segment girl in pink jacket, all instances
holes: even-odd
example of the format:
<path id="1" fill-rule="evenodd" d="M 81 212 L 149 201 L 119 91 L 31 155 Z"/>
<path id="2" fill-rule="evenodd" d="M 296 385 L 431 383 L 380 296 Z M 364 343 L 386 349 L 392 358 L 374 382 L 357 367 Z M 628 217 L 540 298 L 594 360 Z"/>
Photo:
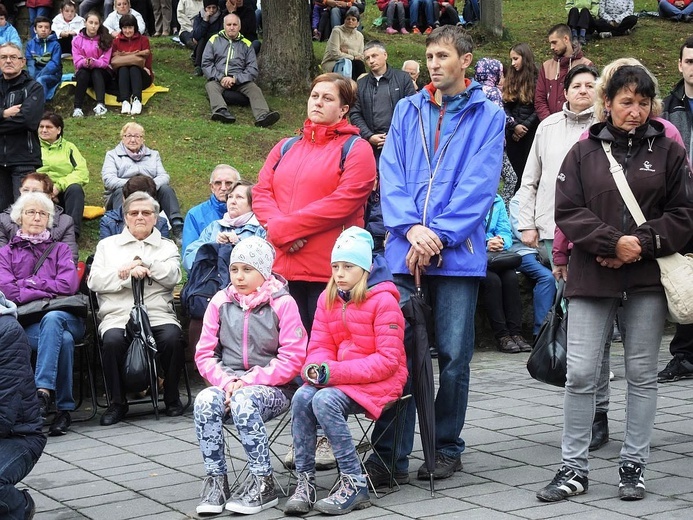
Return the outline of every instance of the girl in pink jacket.
<path id="1" fill-rule="evenodd" d="M 85 21 L 85 27 L 72 39 L 72 53 L 74 62 L 76 86 L 73 117 L 84 117 L 82 108 L 84 97 L 89 86 L 92 86 L 95 92 L 97 104 L 93 110 L 96 116 L 102 116 L 106 114 L 105 98 L 106 86 L 111 79 L 111 72 L 110 63 L 112 51 L 111 46 L 113 39 L 103 25 L 99 14 L 92 11 L 87 14 Z"/>
<path id="2" fill-rule="evenodd" d="M 276 505 L 278 501 L 270 458 L 268 437 L 264 422 L 287 411 L 292 397 L 298 386 L 297 378 L 306 357 L 307 335 L 301 321 L 296 302 L 288 293 L 286 281 L 271 272 L 275 255 L 273 247 L 261 238 L 254 236 L 239 242 L 233 249 L 229 260 L 231 284 L 212 298 L 204 316 L 201 335 L 196 349 L 195 360 L 200 374 L 211 386 L 200 392 L 195 400 L 194 411 L 195 428 L 206 470 L 202 499 L 197 508 L 197 514 L 216 514 L 226 510 L 250 515 Z M 229 490 L 225 457 L 223 423 L 231 421 L 235 424 L 248 460 L 249 475 L 232 496 Z"/>
<path id="3" fill-rule="evenodd" d="M 296 393 L 292 402 L 292 432 L 298 481 L 295 494 L 286 503 L 285 514 L 305 514 L 312 508 L 326 514 L 343 514 L 370 506 L 367 477 L 362 471 L 346 418 L 349 413 L 365 413 L 369 418 L 378 419 L 386 405 L 400 397 L 407 377 L 406 360 L 404 349 L 404 319 L 399 306 L 399 294 L 385 265 L 372 259 L 373 241 L 369 233 L 359 227 L 352 227 L 342 232 L 336 242 L 331 255 L 332 276 L 325 291 L 319 297 L 305 365 L 301 374 L 305 383 Z M 339 482 L 328 497 L 316 502 L 315 477 L 315 458 L 316 432 L 318 425 L 322 426 L 331 444 L 340 472 Z"/>

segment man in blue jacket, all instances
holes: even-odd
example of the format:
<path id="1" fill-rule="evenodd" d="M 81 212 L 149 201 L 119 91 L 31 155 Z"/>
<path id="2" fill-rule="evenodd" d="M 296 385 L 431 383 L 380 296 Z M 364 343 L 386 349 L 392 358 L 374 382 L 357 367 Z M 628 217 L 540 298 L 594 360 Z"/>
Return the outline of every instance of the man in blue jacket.
<path id="1" fill-rule="evenodd" d="M 51 32 L 51 20 L 42 16 L 37 16 L 34 23 L 35 36 L 27 42 L 25 51 L 27 67 L 30 76 L 42 85 L 44 92 L 45 101 L 52 99 L 55 88 L 61 80 L 62 74 L 61 48 L 56 35 Z"/>
<path id="2" fill-rule="evenodd" d="M 390 233 L 386 241 L 385 256 L 401 295 L 401 304 L 405 303 L 414 291 L 413 272 L 418 268 L 424 270 L 424 289 L 434 302 L 435 335 L 439 356 L 440 381 L 435 403 L 436 459 L 434 478 L 447 478 L 462 469 L 461 457 L 466 445 L 460 436 L 465 420 L 469 387 L 470 363 L 474 348 L 474 319 L 479 283 L 486 273 L 486 256 L 484 220 L 495 197 L 502 165 L 504 122 L 504 112 L 487 100 L 479 84 L 463 77 L 472 60 L 473 40 L 461 27 L 447 25 L 434 30 L 426 39 L 426 60 L 432 82 L 415 95 L 406 98 L 397 104 L 380 160 L 381 200 L 385 227 Z M 394 476 L 399 484 L 408 481 L 408 455 L 412 450 L 414 431 L 413 403 L 410 402 Z M 386 462 L 392 457 L 394 433 L 393 427 L 375 447 Z M 387 482 L 388 478 L 373 479 L 384 470 L 373 458 L 368 462 L 370 479 Z M 386 413 L 376 425 L 372 438 L 377 439 L 389 418 Z M 427 481 L 429 474 L 423 465 L 416 476 Z"/>

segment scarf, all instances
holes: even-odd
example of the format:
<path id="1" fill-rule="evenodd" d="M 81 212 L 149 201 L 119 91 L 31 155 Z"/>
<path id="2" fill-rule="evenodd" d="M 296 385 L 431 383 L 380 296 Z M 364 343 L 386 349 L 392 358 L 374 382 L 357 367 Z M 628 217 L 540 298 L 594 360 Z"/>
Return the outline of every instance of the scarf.
<path id="1" fill-rule="evenodd" d="M 46 242 L 51 240 L 51 234 L 47 229 L 37 235 L 29 234 L 23 232 L 20 227 L 15 235 L 33 244 L 37 244 Z"/>
<path id="2" fill-rule="evenodd" d="M 271 295 L 278 291 L 283 287 L 283 283 L 275 278 L 274 276 L 270 276 L 263 284 L 250 294 L 246 295 L 238 293 L 233 285 L 229 285 L 229 289 L 233 298 L 238 302 L 242 309 L 245 310 L 253 309 L 263 304 L 271 299 Z"/>
<path id="3" fill-rule="evenodd" d="M 243 226 L 251 220 L 254 215 L 253 211 L 232 218 L 227 211 L 219 222 L 223 227 L 238 228 Z"/>
<path id="4" fill-rule="evenodd" d="M 147 147 L 143 145 L 138 152 L 133 152 L 125 146 L 122 147 L 124 148 L 126 153 L 133 161 L 138 162 L 143 159 L 143 158 L 146 154 L 148 151 Z"/>

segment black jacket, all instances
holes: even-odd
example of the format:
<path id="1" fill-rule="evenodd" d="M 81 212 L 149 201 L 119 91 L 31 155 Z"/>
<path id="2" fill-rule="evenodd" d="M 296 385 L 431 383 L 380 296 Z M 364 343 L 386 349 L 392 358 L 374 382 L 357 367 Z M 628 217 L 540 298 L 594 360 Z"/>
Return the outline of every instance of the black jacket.
<path id="1" fill-rule="evenodd" d="M 367 140 L 375 133 L 372 129 L 378 127 L 389 127 L 396 103 L 405 97 L 416 93 L 410 76 L 405 72 L 398 69 L 394 69 L 388 65 L 385 73 L 380 80 L 381 88 L 386 83 L 389 90 L 391 106 L 389 121 L 374 121 L 373 101 L 377 82 L 372 73 L 358 80 L 358 98 L 350 113 L 350 122 L 359 128 L 361 137 Z"/>
<path id="2" fill-rule="evenodd" d="M 530 133 L 535 131 L 538 126 L 539 120 L 534 107 L 534 103 L 530 103 L 524 104 L 517 101 L 504 102 L 504 108 L 506 115 L 513 118 L 514 122 L 510 122 L 506 124 L 506 136 L 511 137 L 514 131 L 515 126 L 520 125 L 524 125 Z"/>
<path id="3" fill-rule="evenodd" d="M 570 275 L 566 289 L 566 296 L 603 297 L 619 297 L 632 292 L 662 291 L 659 268 L 655 258 L 672 254 L 682 249 L 693 234 L 693 181 L 684 149 L 677 143 L 665 137 L 663 123 L 651 121 L 638 128 L 633 136 L 615 128 L 609 123 L 599 123 L 590 127 L 589 138 L 578 142 L 566 155 L 557 178 L 555 216 L 556 224 L 574 245 L 570 261 Z M 610 173 L 608 160 L 600 141 L 611 141 L 614 158 L 622 165 L 629 184 L 647 220 L 638 227 L 629 213 Z M 595 259 L 596 255 L 613 259 L 617 242 L 622 235 L 634 235 L 640 240 L 642 260 L 613 269 L 602 267 Z"/>
<path id="4" fill-rule="evenodd" d="M 689 101 L 685 94 L 684 82 L 682 78 L 676 85 L 669 96 L 664 99 L 664 105 L 661 117 L 671 122 L 679 131 L 686 147 L 686 151 L 690 154 L 693 147 L 693 115 L 690 108 Z"/>
<path id="5" fill-rule="evenodd" d="M 2 314 L 0 318 L 0 439 L 20 436 L 25 438 L 37 459 L 40 455 L 46 442 L 45 436 L 41 432 L 43 422 L 40 416 L 37 394 L 30 358 L 31 349 L 23 329 L 14 316 L 9 314 Z M 0 297 L 5 301 L 4 295 Z M 1 309 L 7 310 L 6 306 Z"/>
<path id="6" fill-rule="evenodd" d="M 40 145 L 38 137 L 38 128 L 44 109 L 44 91 L 40 84 L 31 78 L 26 71 L 22 71 L 19 76 L 8 81 L 0 75 L 0 101 L 2 110 L 18 104 L 22 105 L 20 111 L 16 116 L 5 118 L 0 114 L 0 166 L 34 166 L 38 167 L 42 166 Z"/>

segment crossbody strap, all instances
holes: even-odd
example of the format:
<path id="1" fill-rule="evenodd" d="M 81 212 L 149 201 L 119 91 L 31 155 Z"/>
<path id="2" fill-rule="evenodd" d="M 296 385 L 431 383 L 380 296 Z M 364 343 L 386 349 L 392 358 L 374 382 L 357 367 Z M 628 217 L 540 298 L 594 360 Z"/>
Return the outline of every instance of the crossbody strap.
<path id="1" fill-rule="evenodd" d="M 42 265 L 45 261 L 52 250 L 56 247 L 57 243 L 53 242 L 44 252 L 39 258 L 36 263 L 31 276 L 35 276 Z"/>
<path id="2" fill-rule="evenodd" d="M 645 222 L 645 217 L 624 175 L 622 166 L 615 160 L 611 151 L 611 144 L 605 141 L 601 141 L 602 146 L 610 164 L 610 171 L 621 195 L 636 224 L 639 226 Z"/>

